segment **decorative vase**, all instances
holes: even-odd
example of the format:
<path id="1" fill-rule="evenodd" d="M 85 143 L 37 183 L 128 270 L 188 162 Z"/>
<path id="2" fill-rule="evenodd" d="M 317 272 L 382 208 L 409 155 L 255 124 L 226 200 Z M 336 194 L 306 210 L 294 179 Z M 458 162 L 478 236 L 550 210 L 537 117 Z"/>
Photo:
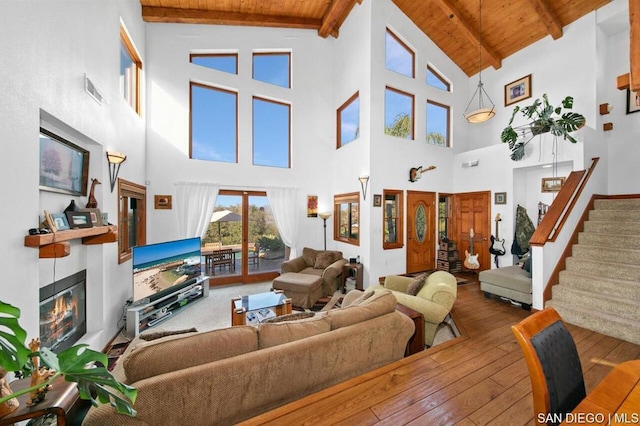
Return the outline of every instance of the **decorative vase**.
<path id="1" fill-rule="evenodd" d="M 64 212 L 71 211 L 78 211 L 78 208 L 75 203 L 75 200 L 72 199 L 70 203 L 64 210 Z"/>

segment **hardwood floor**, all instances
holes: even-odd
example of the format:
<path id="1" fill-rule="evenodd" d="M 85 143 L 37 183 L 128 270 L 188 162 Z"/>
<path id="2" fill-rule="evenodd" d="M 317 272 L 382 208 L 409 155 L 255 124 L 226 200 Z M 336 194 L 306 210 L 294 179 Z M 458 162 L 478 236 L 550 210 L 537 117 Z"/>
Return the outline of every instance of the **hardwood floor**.
<path id="1" fill-rule="evenodd" d="M 520 349 L 509 327 L 524 318 L 530 313 L 497 298 L 485 299 L 475 275 L 465 275 L 471 282 L 458 286 L 458 296 L 453 312 L 454 319 L 463 336 L 374 371 L 342 383 L 249 420 L 243 424 L 284 424 L 393 425 L 533 425 L 533 403 L 528 372 Z M 640 346 L 574 326 L 568 325 L 578 348 L 581 359 L 587 393 L 618 363 L 632 359 L 640 359 Z"/>

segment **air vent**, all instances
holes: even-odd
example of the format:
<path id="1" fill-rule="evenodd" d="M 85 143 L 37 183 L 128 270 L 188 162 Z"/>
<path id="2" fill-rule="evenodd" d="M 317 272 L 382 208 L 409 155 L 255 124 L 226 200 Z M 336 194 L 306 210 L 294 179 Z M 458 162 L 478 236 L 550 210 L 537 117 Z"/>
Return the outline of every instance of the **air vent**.
<path id="1" fill-rule="evenodd" d="M 101 105 L 102 105 L 104 99 L 102 95 L 95 85 L 94 84 L 85 73 L 85 91 L 97 102 Z"/>

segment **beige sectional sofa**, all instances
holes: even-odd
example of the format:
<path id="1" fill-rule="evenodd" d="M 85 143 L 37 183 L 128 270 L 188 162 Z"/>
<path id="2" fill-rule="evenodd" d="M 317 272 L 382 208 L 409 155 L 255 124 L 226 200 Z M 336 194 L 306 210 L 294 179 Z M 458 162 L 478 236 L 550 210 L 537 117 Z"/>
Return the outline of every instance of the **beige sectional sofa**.
<path id="1" fill-rule="evenodd" d="M 165 337 L 148 342 L 133 342 L 115 367 L 114 376 L 138 389 L 138 398 L 134 406 L 137 411 L 135 419 L 118 413 L 111 406 L 103 405 L 90 410 L 83 423 L 88 426 L 141 425 L 218 425 L 233 424 L 402 358 L 408 340 L 415 330 L 412 320 L 395 310 L 396 300 L 390 292 L 367 292 L 350 306 L 315 314 L 312 318 L 296 319 L 296 313 L 285 321 L 249 326 L 240 326 L 204 332 Z"/>

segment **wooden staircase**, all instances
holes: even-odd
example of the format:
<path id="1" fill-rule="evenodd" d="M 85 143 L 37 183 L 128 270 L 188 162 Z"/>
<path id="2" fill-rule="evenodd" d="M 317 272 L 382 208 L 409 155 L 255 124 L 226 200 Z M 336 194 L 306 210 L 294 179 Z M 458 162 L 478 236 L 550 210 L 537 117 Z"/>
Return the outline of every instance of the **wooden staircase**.
<path id="1" fill-rule="evenodd" d="M 573 246 L 571 256 L 566 259 L 566 269 L 559 274 L 559 283 L 552 288 L 552 299 L 546 302 L 546 306 L 553 306 L 566 322 L 604 334 L 616 337 L 640 345 L 640 199 L 594 199 L 594 209 L 589 212 L 589 218 L 584 224 L 584 231 L 579 234 L 578 243 Z"/>

